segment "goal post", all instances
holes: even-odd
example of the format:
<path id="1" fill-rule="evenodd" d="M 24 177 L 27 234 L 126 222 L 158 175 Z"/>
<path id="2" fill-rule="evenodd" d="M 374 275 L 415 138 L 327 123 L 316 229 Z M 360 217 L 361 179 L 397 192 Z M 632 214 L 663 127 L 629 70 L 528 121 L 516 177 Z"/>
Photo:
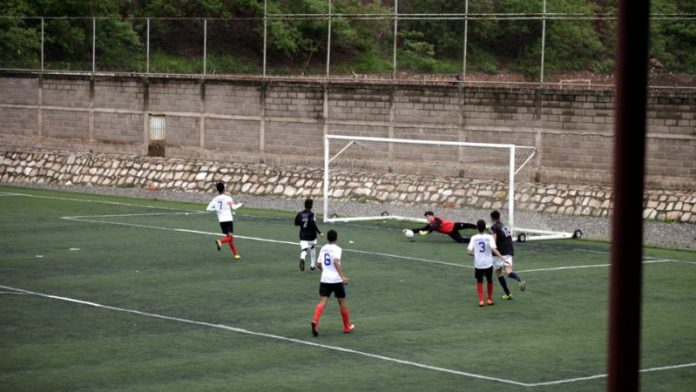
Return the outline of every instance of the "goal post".
<path id="1" fill-rule="evenodd" d="M 450 163 L 450 170 L 463 166 L 478 165 L 487 171 L 491 167 L 496 166 L 501 178 L 507 178 L 505 201 L 500 201 L 501 207 L 507 214 L 506 223 L 511 229 L 516 240 L 523 241 L 546 239 L 558 239 L 575 237 L 578 233 L 567 233 L 531 227 L 517 227 L 515 219 L 515 179 L 522 169 L 526 167 L 536 154 L 536 147 L 524 145 L 431 140 L 421 140 L 343 135 L 325 135 L 324 142 L 323 222 L 347 222 L 381 220 L 391 220 L 425 222 L 426 220 L 411 211 L 403 212 L 392 203 L 379 201 L 357 213 L 338 213 L 340 199 L 349 199 L 356 203 L 356 196 L 361 204 L 369 204 L 375 196 L 368 188 L 362 188 L 346 197 L 348 184 L 368 185 L 360 183 L 361 170 L 370 170 L 386 171 L 383 176 L 388 177 L 398 183 L 400 178 L 394 173 L 394 168 L 407 163 L 424 166 L 431 163 L 433 167 Z M 337 169 L 333 169 L 342 158 L 346 158 L 349 163 L 340 176 Z M 462 163 L 461 156 L 473 156 L 474 161 Z M 487 157 L 493 155 L 495 162 L 486 162 Z M 409 204 L 400 200 L 395 204 Z M 392 183 L 391 188 L 401 185 Z M 416 174 L 431 175 L 420 172 Z M 377 199 L 385 199 L 379 195 Z"/>

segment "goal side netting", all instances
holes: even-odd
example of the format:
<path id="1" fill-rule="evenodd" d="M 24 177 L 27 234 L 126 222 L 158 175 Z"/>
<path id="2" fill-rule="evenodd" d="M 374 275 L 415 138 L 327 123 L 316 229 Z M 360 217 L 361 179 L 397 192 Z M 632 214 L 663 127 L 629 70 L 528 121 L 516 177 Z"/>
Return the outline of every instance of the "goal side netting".
<path id="1" fill-rule="evenodd" d="M 532 162 L 536 154 L 536 147 L 524 145 L 433 140 L 422 140 L 339 135 L 326 135 L 324 141 L 323 222 L 385 221 L 392 220 L 424 222 L 423 211 L 431 210 L 449 220 L 474 223 L 480 218 L 490 224 L 489 212 L 498 209 L 503 216 L 503 221 L 512 229 L 514 238 L 519 241 L 571 238 L 575 234 L 553 230 L 540 213 L 515 210 L 516 200 L 522 196 L 515 193 L 517 180 L 527 181 L 533 177 Z"/>

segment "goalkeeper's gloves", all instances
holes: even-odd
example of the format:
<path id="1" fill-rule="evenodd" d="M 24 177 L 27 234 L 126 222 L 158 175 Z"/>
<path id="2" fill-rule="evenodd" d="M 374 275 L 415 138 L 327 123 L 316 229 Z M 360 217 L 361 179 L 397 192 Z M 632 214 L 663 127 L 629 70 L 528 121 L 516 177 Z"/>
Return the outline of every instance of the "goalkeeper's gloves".
<path id="1" fill-rule="evenodd" d="M 429 234 L 429 231 L 425 230 L 420 230 L 419 233 L 420 235 L 424 236 Z"/>

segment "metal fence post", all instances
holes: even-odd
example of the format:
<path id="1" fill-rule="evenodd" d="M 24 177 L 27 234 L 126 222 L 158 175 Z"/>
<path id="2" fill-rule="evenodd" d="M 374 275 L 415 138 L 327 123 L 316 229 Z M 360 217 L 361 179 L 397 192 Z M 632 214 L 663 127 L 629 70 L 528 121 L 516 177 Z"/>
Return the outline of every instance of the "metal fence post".
<path id="1" fill-rule="evenodd" d="M 150 18 L 147 18 L 146 21 L 146 73 L 150 73 Z"/>
<path id="2" fill-rule="evenodd" d="M 469 2 L 466 0 L 465 3 L 465 13 L 464 34 L 463 53 L 462 76 L 462 81 L 466 80 L 466 74 L 467 54 L 468 31 L 468 20 L 469 22 L 468 13 L 468 6 Z"/>
<path id="3" fill-rule="evenodd" d="M 328 22 L 327 45 L 326 68 L 326 79 L 329 79 L 330 75 L 330 62 L 331 44 L 332 22 L 332 0 L 327 0 L 328 4 Z"/>
<path id="4" fill-rule="evenodd" d="M 544 66 L 545 48 L 546 26 L 546 19 L 547 1 L 545 0 L 543 2 L 542 32 L 541 45 L 540 73 L 540 83 L 543 84 L 544 82 Z"/>
<path id="5" fill-rule="evenodd" d="M 207 19 L 203 19 L 204 34 L 203 43 L 203 75 L 206 75 L 207 69 Z"/>
<path id="6" fill-rule="evenodd" d="M 92 19 L 92 73 L 94 73 L 96 69 L 95 63 L 96 49 L 96 19 L 94 16 Z"/>
<path id="7" fill-rule="evenodd" d="M 392 79 L 396 79 L 397 61 L 397 45 L 398 23 L 398 0 L 394 0 L 394 19 L 393 42 L 393 64 Z"/>
<path id="8" fill-rule="evenodd" d="M 43 73 L 44 69 L 44 54 L 45 38 L 44 34 L 45 30 L 44 25 L 44 17 L 41 17 L 41 57 L 40 61 L 41 65 L 41 70 Z"/>
<path id="9" fill-rule="evenodd" d="M 263 20 L 264 24 L 263 29 L 263 58 L 262 71 L 262 75 L 265 79 L 266 75 L 267 57 L 267 0 L 264 0 L 264 15 Z"/>

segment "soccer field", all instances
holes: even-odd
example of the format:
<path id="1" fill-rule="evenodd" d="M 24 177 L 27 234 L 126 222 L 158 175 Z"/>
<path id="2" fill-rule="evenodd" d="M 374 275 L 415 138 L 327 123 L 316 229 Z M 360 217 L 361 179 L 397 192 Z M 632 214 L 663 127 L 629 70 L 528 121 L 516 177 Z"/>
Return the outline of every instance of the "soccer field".
<path id="1" fill-rule="evenodd" d="M 245 208 L 236 211 L 235 230 L 242 261 L 233 261 L 228 247 L 218 253 L 213 242 L 220 234 L 215 216 L 203 212 L 205 205 L 0 187 L 0 391 L 168 391 L 245 390 L 546 391 L 599 391 L 605 389 L 608 279 L 608 243 L 579 240 L 515 243 L 515 266 L 529 284 L 523 293 L 509 280 L 514 301 L 502 301 L 500 285 L 495 284 L 496 305 L 478 308 L 471 259 L 465 247 L 438 233 L 409 243 L 401 234 L 402 223 L 321 224 L 322 232 L 334 228 L 339 234 L 345 274 L 353 280 L 347 288 L 354 333 L 344 335 L 337 304 L 332 298 L 322 318 L 319 338 L 311 337 L 309 325 L 318 296 L 319 272 L 298 271 L 299 248 L 293 213 Z M 696 252 L 646 248 L 643 262 L 644 282 L 641 365 L 641 389 L 645 391 L 696 391 Z"/>

